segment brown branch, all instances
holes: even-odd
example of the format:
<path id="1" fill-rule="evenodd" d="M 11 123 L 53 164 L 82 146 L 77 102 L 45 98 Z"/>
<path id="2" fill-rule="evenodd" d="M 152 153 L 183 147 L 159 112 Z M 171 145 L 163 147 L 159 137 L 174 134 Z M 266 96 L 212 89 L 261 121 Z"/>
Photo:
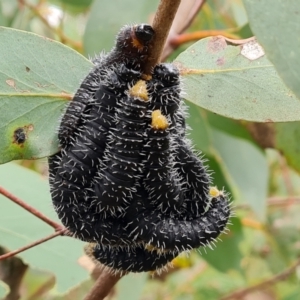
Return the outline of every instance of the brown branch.
<path id="1" fill-rule="evenodd" d="M 155 32 L 155 36 L 153 41 L 151 45 L 151 54 L 148 60 L 144 70 L 144 74 L 150 74 L 152 69 L 160 60 L 167 37 L 178 8 L 181 1 L 179 0 L 161 0 L 153 21 L 153 28 Z"/>
<path id="2" fill-rule="evenodd" d="M 221 298 L 220 300 L 239 299 L 243 299 L 243 297 L 252 292 L 258 290 L 264 289 L 270 286 L 275 284 L 280 281 L 282 281 L 289 277 L 292 273 L 294 273 L 298 266 L 300 266 L 300 259 L 298 259 L 293 265 L 282 272 L 264 281 L 250 287 L 236 291 L 228 295 Z"/>
<path id="3" fill-rule="evenodd" d="M 32 243 L 22 247 L 16 250 L 12 251 L 0 256 L 0 261 L 14 256 L 18 254 L 19 253 L 24 252 L 24 251 L 36 246 L 54 238 L 60 235 L 65 235 L 67 231 L 66 229 L 62 229 L 62 230 L 55 232 L 50 235 L 46 237 L 36 241 Z"/>
<path id="4" fill-rule="evenodd" d="M 192 2 L 182 1 L 178 9 L 178 11 L 175 17 L 165 44 L 161 59 L 163 61 L 174 51 L 176 47 L 173 46 L 170 42 L 174 37 L 180 34 L 188 28 L 191 24 L 194 19 L 205 3 L 207 1 L 203 0 L 195 0 Z"/>
<path id="5" fill-rule="evenodd" d="M 0 186 L 0 194 L 1 194 L 20 206 L 35 216 L 41 220 L 46 223 L 57 231 L 63 230 L 64 229 L 62 225 L 53 221 L 34 208 L 23 201 L 19 198 Z"/>
<path id="6" fill-rule="evenodd" d="M 109 293 L 113 287 L 123 276 L 124 275 L 118 274 L 112 274 L 111 271 L 107 270 L 108 269 L 103 269 L 101 273 L 95 283 L 93 287 L 89 292 L 84 299 L 85 300 L 101 300 L 105 298 Z"/>
<path id="7" fill-rule="evenodd" d="M 170 40 L 170 44 L 175 48 L 185 43 L 202 39 L 207 37 L 214 36 L 223 36 L 227 38 L 233 39 L 237 39 L 240 37 L 236 35 L 225 30 L 201 30 L 203 31 L 198 31 L 190 33 L 181 34 L 176 36 L 171 39 Z"/>

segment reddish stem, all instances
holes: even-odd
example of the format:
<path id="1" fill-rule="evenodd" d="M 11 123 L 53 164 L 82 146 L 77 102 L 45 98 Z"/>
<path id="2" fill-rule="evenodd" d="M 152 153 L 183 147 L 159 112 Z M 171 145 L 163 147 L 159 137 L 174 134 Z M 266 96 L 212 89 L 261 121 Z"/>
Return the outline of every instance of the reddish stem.
<path id="1" fill-rule="evenodd" d="M 203 31 L 199 31 L 188 33 L 180 34 L 170 39 L 169 43 L 175 48 L 183 44 L 188 42 L 195 41 L 208 37 L 213 36 L 223 36 L 227 38 L 233 39 L 237 39 L 239 38 L 237 35 L 224 30 L 201 30 Z"/>
<path id="2" fill-rule="evenodd" d="M 14 256 L 17 255 L 17 254 L 29 249 L 43 243 L 56 237 L 60 235 L 65 235 L 66 231 L 67 231 L 66 229 L 62 229 L 62 230 L 55 232 L 50 235 L 46 237 L 36 241 L 28 245 L 22 247 L 18 249 L 5 254 L 0 256 L 0 261 Z"/>
<path id="3" fill-rule="evenodd" d="M 0 194 L 1 194 L 20 206 L 35 216 L 49 225 L 57 231 L 63 230 L 64 229 L 62 225 L 53 221 L 43 214 L 34 208 L 23 201 L 19 198 L 0 186 Z"/>

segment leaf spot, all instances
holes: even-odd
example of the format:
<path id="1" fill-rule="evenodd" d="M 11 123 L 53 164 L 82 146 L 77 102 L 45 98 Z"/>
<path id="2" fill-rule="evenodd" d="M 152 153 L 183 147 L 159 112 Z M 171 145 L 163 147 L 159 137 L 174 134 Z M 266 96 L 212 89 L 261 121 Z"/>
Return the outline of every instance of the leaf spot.
<path id="1" fill-rule="evenodd" d="M 16 91 L 16 85 L 14 80 L 12 79 L 7 79 L 6 82 L 6 84 L 15 89 Z"/>
<path id="2" fill-rule="evenodd" d="M 208 42 L 207 47 L 207 49 L 209 53 L 215 53 L 224 50 L 227 46 L 226 40 L 222 37 L 214 37 Z"/>
<path id="3" fill-rule="evenodd" d="M 54 84 L 41 84 L 38 82 L 33 82 L 40 88 L 46 88 L 47 87 L 54 86 Z"/>
<path id="4" fill-rule="evenodd" d="M 20 127 L 15 130 L 13 135 L 14 143 L 18 144 L 18 145 L 22 144 L 26 141 L 27 135 L 26 137 L 26 133 L 23 127 Z"/>
<path id="5" fill-rule="evenodd" d="M 34 128 L 33 124 L 29 124 L 22 127 L 19 127 L 14 131 L 13 136 L 13 143 L 17 144 L 18 145 L 23 146 L 23 145 L 28 138 L 29 131 L 30 132 L 34 130 Z"/>
<path id="6" fill-rule="evenodd" d="M 245 57 L 250 60 L 255 60 L 265 55 L 263 48 L 258 44 L 259 43 L 255 40 L 253 40 L 248 42 L 243 45 L 242 46 L 241 54 Z"/>
<path id="7" fill-rule="evenodd" d="M 30 93 L 30 90 L 19 90 L 16 86 L 16 82 L 12 79 L 8 79 L 4 82 L 7 82 L 5 83 L 14 89 L 14 90 L 22 93 Z"/>
<path id="8" fill-rule="evenodd" d="M 30 72 L 30 68 L 26 66 L 26 72 Z"/>
<path id="9" fill-rule="evenodd" d="M 219 57 L 221 58 L 218 58 L 216 63 L 217 63 L 218 66 L 220 66 L 224 65 L 225 61 L 225 58 L 223 57 Z"/>

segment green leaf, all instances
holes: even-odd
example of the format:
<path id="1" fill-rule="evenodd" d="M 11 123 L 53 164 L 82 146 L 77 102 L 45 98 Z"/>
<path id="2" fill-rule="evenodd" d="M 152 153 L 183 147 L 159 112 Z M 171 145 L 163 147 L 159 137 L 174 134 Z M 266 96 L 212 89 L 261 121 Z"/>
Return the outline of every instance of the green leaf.
<path id="1" fill-rule="evenodd" d="M 191 299 L 205 299 L 214 300 L 219 299 L 223 296 L 231 291 L 241 288 L 245 284 L 244 280 L 238 272 L 232 272 L 224 274 L 218 271 L 213 268 L 207 268 L 199 274 L 196 279 L 191 284 L 193 288 L 195 297 Z M 187 293 L 187 289 L 185 289 L 182 296 Z M 223 253 L 223 256 L 226 260 L 226 254 L 228 253 Z M 190 289 L 190 284 L 188 284 L 188 292 Z M 183 299 L 189 299 L 188 297 Z M 186 277 L 189 278 L 189 276 Z"/>
<path id="2" fill-rule="evenodd" d="M 281 123 L 275 124 L 275 133 L 276 131 L 275 140 L 275 145 L 276 149 L 280 150 L 281 154 L 282 152 L 286 158 L 289 165 L 299 172 L 300 172 L 300 146 L 299 142 L 300 136 L 300 122 L 292 122 L 290 123 Z"/>
<path id="3" fill-rule="evenodd" d="M 60 5 L 63 9 L 66 9 L 73 13 L 80 13 L 84 11 L 89 8 L 90 5 L 92 4 L 93 0 L 50 0 L 52 3 Z"/>
<path id="4" fill-rule="evenodd" d="M 210 153 L 211 149 L 211 139 L 210 135 L 209 126 L 207 122 L 205 112 L 199 107 L 194 104 L 190 103 L 186 103 L 188 107 L 188 112 L 189 116 L 187 120 L 187 124 L 190 126 L 191 130 L 188 131 L 189 137 L 193 142 L 197 148 L 198 149 L 206 153 Z"/>
<path id="5" fill-rule="evenodd" d="M 241 260 L 243 259 L 243 255 L 239 249 L 239 245 L 243 239 L 243 235 L 242 224 L 238 218 L 231 218 L 232 225 L 228 227 L 231 230 L 226 234 L 220 235 L 221 242 L 217 242 L 214 250 L 212 251 L 209 249 L 205 252 L 202 251 L 202 258 L 206 260 L 209 264 L 218 270 L 222 272 L 226 272 L 232 270 L 237 270 L 235 271 L 241 270 Z M 225 257 L 224 253 L 231 254 Z"/>
<path id="6" fill-rule="evenodd" d="M 271 0 L 258 1 L 252 0 L 244 0 L 245 7 L 248 14 L 250 25 L 258 40 L 264 48 L 268 57 L 273 64 L 287 86 L 300 98 L 300 38 L 299 40 L 300 24 L 299 0 L 291 0 L 287 1 Z"/>
<path id="7" fill-rule="evenodd" d="M 90 279 L 88 279 L 73 287 L 65 293 L 61 295 L 54 295 L 49 297 L 48 295 L 47 300 L 67 300 L 80 299 L 84 299 L 84 298 L 91 289 L 95 283 L 94 280 Z"/>
<path id="8" fill-rule="evenodd" d="M 95 0 L 91 8 L 91 12 L 86 27 L 83 40 L 84 44 L 85 54 L 88 56 L 93 56 L 103 50 L 109 51 L 114 44 L 116 34 L 119 32 L 120 28 L 126 24 L 141 23 L 150 23 L 151 19 L 155 12 L 159 2 L 158 0 L 147 1 L 125 0 L 116 0 L 112 1 L 100 0 Z"/>
<path id="9" fill-rule="evenodd" d="M 260 219 L 264 219 L 266 211 L 266 202 L 268 187 L 268 167 L 266 159 L 263 153 L 251 143 L 234 137 L 217 130 L 212 130 L 213 143 L 215 148 L 215 155 L 219 162 L 226 179 L 229 183 L 233 193 L 232 198 L 239 203 L 245 203 L 249 204 Z"/>
<path id="10" fill-rule="evenodd" d="M 9 26 L 11 23 L 15 15 L 18 10 L 18 4 L 16 0 L 2 0 L 0 3 L 0 26 Z"/>
<path id="11" fill-rule="evenodd" d="M 140 274 L 129 274 L 124 277 L 118 282 L 117 287 L 117 295 L 118 295 L 117 299 L 120 300 L 126 300 L 128 299 L 133 300 L 137 300 L 141 299 L 141 295 L 148 277 L 148 273 L 142 273 Z"/>
<path id="12" fill-rule="evenodd" d="M 69 237 L 58 237 L 19 254 L 18 256 L 31 266 L 51 272 L 56 275 L 57 285 L 57 289 L 62 292 L 77 284 L 87 278 L 87 271 L 80 267 L 76 260 L 83 254 L 83 249 L 84 243 Z M 53 233 L 53 229 L 48 225 L 43 222 L 6 198 L 0 194 L 1 211 L 0 209 L 0 238 L 1 244 L 11 250 L 17 249 L 30 243 L 47 236 Z M 38 174 L 14 163 L 11 163 L 0 166 L 0 171 L 1 185 L 6 189 L 51 219 L 59 222 L 52 206 L 48 182 Z"/>
<path id="13" fill-rule="evenodd" d="M 9 289 L 7 285 L 2 281 L 0 279 L 0 299 L 4 299 L 7 294 L 9 293 Z"/>
<path id="14" fill-rule="evenodd" d="M 217 115 L 209 112 L 205 112 L 207 113 L 207 119 L 209 123 L 212 127 L 230 135 L 247 140 L 250 142 L 254 143 L 253 139 L 250 134 L 248 130 L 239 122 L 235 120 L 223 117 L 224 116 Z"/>
<path id="15" fill-rule="evenodd" d="M 49 273 L 36 268 L 29 267 L 26 272 L 24 277 L 22 281 L 22 297 L 24 297 L 24 299 L 35 299 L 38 297 L 42 297 L 47 292 L 52 289 L 55 284 L 55 278 L 54 274 Z"/>
<path id="16" fill-rule="evenodd" d="M 293 121 L 300 120 L 300 102 L 292 92 L 287 89 L 277 74 L 274 67 L 263 54 L 261 47 L 253 40 L 241 45 L 235 46 L 228 44 L 223 37 L 215 37 L 201 40 L 190 47 L 178 56 L 175 62 L 181 70 L 184 80 L 184 87 L 187 94 L 185 98 L 199 106 L 216 113 L 230 118 L 263 122 L 278 121 Z"/>
<path id="17" fill-rule="evenodd" d="M 72 98 L 82 80 L 92 67 L 91 63 L 82 56 L 71 49 L 66 47 L 62 44 L 34 34 L 17 30 L 0 27 L 0 43 L 7 46 L 0 47 L 0 132 L 1 139 L 0 150 L 0 164 L 15 159 L 33 159 L 48 156 L 58 151 L 57 130 L 60 118 L 68 100 Z M 25 137 L 24 143 L 20 137 Z"/>
<path id="18" fill-rule="evenodd" d="M 268 187 L 268 168 L 266 159 L 262 152 L 253 141 L 246 129 L 239 123 L 229 119 L 216 115 L 210 113 L 194 105 L 190 106 L 188 123 L 192 128 L 190 136 L 195 144 L 196 149 L 204 151 L 206 155 L 204 157 L 207 161 L 208 169 L 213 171 L 213 185 L 216 185 L 219 189 L 223 188 L 232 195 L 234 201 L 244 203 L 248 203 L 262 220 L 265 215 L 265 205 Z"/>

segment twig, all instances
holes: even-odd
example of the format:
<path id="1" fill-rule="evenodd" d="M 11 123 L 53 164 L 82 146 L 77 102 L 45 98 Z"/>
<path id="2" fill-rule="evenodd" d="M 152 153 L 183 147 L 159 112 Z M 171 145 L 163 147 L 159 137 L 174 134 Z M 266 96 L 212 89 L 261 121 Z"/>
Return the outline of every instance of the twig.
<path id="1" fill-rule="evenodd" d="M 67 229 L 62 229 L 62 230 L 55 232 L 50 235 L 46 237 L 36 241 L 32 243 L 22 247 L 16 250 L 12 251 L 0 256 L 0 261 L 14 256 L 17 255 L 17 254 L 29 249 L 43 243 L 60 235 L 65 235 Z"/>
<path id="2" fill-rule="evenodd" d="M 300 265 L 300 259 L 298 259 L 293 265 L 282 272 L 264 281 L 250 287 L 236 291 L 228 295 L 221 298 L 220 300 L 239 299 L 243 299 L 243 297 L 252 292 L 258 290 L 264 289 L 271 285 L 273 285 L 280 281 L 282 281 L 289 277 Z"/>
<path id="3" fill-rule="evenodd" d="M 179 0 L 161 0 L 158 8 L 154 18 L 153 25 L 152 25 L 155 32 L 155 36 L 151 46 L 151 54 L 145 67 L 144 72 L 146 74 L 150 74 L 152 69 L 160 60 L 167 37 L 178 8 L 181 1 Z"/>
<path id="4" fill-rule="evenodd" d="M 119 274 L 112 274 L 109 270 L 105 269 L 104 268 L 95 283 L 93 287 L 89 292 L 84 299 L 85 300 L 101 300 L 105 298 L 109 293 L 115 284 L 121 279 L 123 275 Z"/>
<path id="5" fill-rule="evenodd" d="M 190 33 L 181 34 L 174 37 L 170 40 L 170 44 L 175 48 L 183 44 L 188 42 L 202 39 L 211 36 L 223 36 L 227 38 L 233 39 L 237 39 L 240 37 L 236 35 L 225 30 L 201 30 L 203 31 L 198 31 Z"/>
<path id="6" fill-rule="evenodd" d="M 0 186 L 0 194 L 1 194 L 20 206 L 38 218 L 49 225 L 57 231 L 63 230 L 64 229 L 62 225 L 53 221 L 34 208 L 23 201 L 19 198 Z"/>
<path id="7" fill-rule="evenodd" d="M 186 1 L 182 1 L 180 5 L 176 16 L 175 17 L 165 44 L 161 59 L 163 61 L 174 51 L 177 46 L 175 47 L 169 42 L 176 36 L 180 34 L 188 28 L 191 24 L 197 14 L 205 3 L 207 1 L 203 0 L 194 0 L 191 7 Z"/>

